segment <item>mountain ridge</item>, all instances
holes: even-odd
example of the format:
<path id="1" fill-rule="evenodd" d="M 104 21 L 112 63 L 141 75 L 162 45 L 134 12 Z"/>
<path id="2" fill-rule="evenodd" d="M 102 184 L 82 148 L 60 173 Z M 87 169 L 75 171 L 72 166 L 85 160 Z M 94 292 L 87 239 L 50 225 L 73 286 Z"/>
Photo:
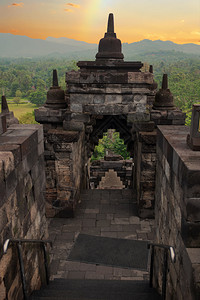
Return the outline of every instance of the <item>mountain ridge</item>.
<path id="1" fill-rule="evenodd" d="M 15 35 L 8 33 L 0 33 L 0 58 L 7 58 L 32 57 L 31 58 L 43 56 L 65 56 L 70 59 L 74 58 L 83 59 L 94 59 L 97 52 L 98 45 L 64 37 L 57 38 L 51 37 L 47 37 L 46 40 L 38 39 L 33 39 L 29 37 L 25 36 Z M 171 41 L 167 41 L 157 40 L 153 41 L 148 39 L 145 39 L 140 41 L 129 43 L 123 43 L 123 52 L 126 57 L 131 58 L 132 56 L 147 53 L 155 53 L 161 51 L 172 51 L 181 52 L 186 54 L 199 55 L 200 57 L 200 45 L 195 44 L 191 43 L 185 44 L 177 44 Z"/>

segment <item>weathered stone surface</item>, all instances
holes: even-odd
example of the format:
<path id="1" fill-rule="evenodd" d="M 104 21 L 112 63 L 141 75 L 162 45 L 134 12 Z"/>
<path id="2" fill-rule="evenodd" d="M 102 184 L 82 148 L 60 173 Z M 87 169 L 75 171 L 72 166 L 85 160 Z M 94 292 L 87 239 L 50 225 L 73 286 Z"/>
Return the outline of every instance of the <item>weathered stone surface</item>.
<path id="1" fill-rule="evenodd" d="M 156 191 L 156 206 L 155 210 L 157 227 L 156 240 L 157 243 L 167 243 L 174 247 L 177 255 L 176 259 L 176 263 L 171 266 L 169 274 L 169 281 L 171 285 L 167 293 L 167 297 L 171 298 L 173 294 L 177 297 L 184 298 L 187 294 L 187 298 L 196 299 L 193 295 L 195 288 L 193 284 L 195 281 L 192 263 L 187 255 L 186 247 L 199 247 L 200 243 L 199 228 L 199 212 L 200 210 L 198 198 L 194 198 L 195 192 L 198 196 L 198 190 L 197 186 L 199 165 L 197 154 L 193 155 L 193 151 L 187 147 L 185 138 L 187 134 L 188 130 L 185 126 L 158 126 L 157 162 Z M 156 263 L 160 265 L 160 254 L 156 258 Z M 180 275 L 179 280 L 175 280 L 175 272 Z M 156 277 L 160 276 L 156 273 Z M 185 286 L 187 281 L 187 288 Z"/>
<path id="2" fill-rule="evenodd" d="M 109 94 L 111 95 L 106 95 L 105 98 L 105 104 L 121 104 L 122 102 L 122 97 L 121 95 L 117 95 Z"/>
<path id="3" fill-rule="evenodd" d="M 47 225 L 45 216 L 43 192 L 44 188 L 44 176 L 43 141 L 41 138 L 41 125 L 27 125 L 23 130 L 23 125 L 12 125 L 5 136 L 1 136 L 4 142 L 0 147 L 0 239 L 0 254 L 2 254 L 2 246 L 6 239 L 11 238 L 27 238 L 36 239 L 47 238 Z M 6 255 L 1 255 L 0 266 L 1 279 L 5 286 L 1 285 L 1 299 L 22 299 L 20 277 L 16 248 L 11 244 Z M 39 288 L 44 279 L 39 271 L 40 265 L 43 265 L 43 257 L 40 248 L 27 246 L 23 244 L 23 255 L 27 284 L 30 287 L 28 291 L 29 293 L 34 289 Z M 35 272 L 38 272 L 38 278 L 33 280 Z M 5 137 L 8 141 L 7 145 Z M 39 146 L 39 153 L 37 150 Z M 30 286 L 30 280 L 32 283 Z"/>
<path id="4" fill-rule="evenodd" d="M 141 72 L 142 73 L 136 72 L 129 72 L 128 75 L 128 83 L 142 83 L 153 84 L 153 75 L 151 73 L 147 73 Z"/>

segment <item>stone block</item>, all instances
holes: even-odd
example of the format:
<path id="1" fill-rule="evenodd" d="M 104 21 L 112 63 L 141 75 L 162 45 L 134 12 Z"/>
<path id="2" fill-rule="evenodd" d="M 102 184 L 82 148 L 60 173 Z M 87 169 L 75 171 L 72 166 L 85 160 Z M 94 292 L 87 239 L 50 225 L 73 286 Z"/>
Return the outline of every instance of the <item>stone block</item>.
<path id="1" fill-rule="evenodd" d="M 149 95 L 150 91 L 151 90 L 147 87 L 136 87 L 138 88 L 134 87 L 132 88 L 131 89 L 133 94 L 136 94 Z"/>
<path id="2" fill-rule="evenodd" d="M 138 94 L 134 95 L 134 101 L 136 104 L 139 103 L 145 105 L 146 105 L 147 101 L 147 96 L 142 94 Z"/>
<path id="3" fill-rule="evenodd" d="M 72 104 L 89 104 L 93 103 L 93 95 L 89 94 L 71 94 L 70 97 L 70 105 L 71 103 L 70 108 L 73 109 L 71 108 Z"/>
<path id="4" fill-rule="evenodd" d="M 172 123 L 170 124 L 175 125 L 185 125 L 185 119 L 178 119 L 176 120 L 172 120 Z"/>
<path id="5" fill-rule="evenodd" d="M 14 171 L 10 173 L 7 177 L 5 181 L 6 185 L 6 192 L 7 198 L 13 193 L 16 188 L 17 184 L 17 181 L 16 172 L 14 169 Z"/>
<path id="6" fill-rule="evenodd" d="M 71 70 L 73 71 L 66 72 L 66 83 L 79 83 L 80 81 L 80 73 L 81 72 L 77 71 Z"/>
<path id="7" fill-rule="evenodd" d="M 96 96 L 95 94 L 93 100 L 94 104 L 104 104 L 105 102 L 105 94 L 99 95 L 97 94 Z"/>
<path id="8" fill-rule="evenodd" d="M 47 140 L 51 143 L 55 143 L 54 144 L 62 142 L 66 143 L 77 142 L 79 138 L 79 132 L 74 131 L 70 131 L 55 129 L 50 129 L 48 132 L 47 136 Z"/>
<path id="9" fill-rule="evenodd" d="M 34 110 L 36 122 L 39 118 L 40 120 L 40 117 L 48 117 L 50 116 L 49 113 L 50 110 L 48 108 L 44 107 L 40 107 L 40 108 Z"/>
<path id="10" fill-rule="evenodd" d="M 105 98 L 105 103 L 112 104 L 116 104 L 114 103 L 118 104 L 121 104 L 122 102 L 122 96 L 120 95 L 109 94 L 111 95 L 106 95 Z"/>
<path id="11" fill-rule="evenodd" d="M 134 101 L 134 95 L 130 94 L 132 95 L 126 94 L 124 95 L 122 95 L 122 104 L 127 104 L 135 102 Z"/>
<path id="12" fill-rule="evenodd" d="M 27 172 L 29 172 L 35 164 L 37 162 L 38 158 L 38 149 L 37 147 L 33 147 L 32 150 L 34 150 L 27 155 L 25 161 L 26 159 L 26 164 Z"/>
<path id="13" fill-rule="evenodd" d="M 141 114 L 146 112 L 146 105 L 145 104 L 137 103 L 135 104 L 136 112 L 136 113 L 140 113 Z"/>
<path id="14" fill-rule="evenodd" d="M 43 140 L 43 126 L 39 124 L 14 124 L 9 126 L 9 129 L 15 130 L 16 129 L 20 129 L 24 131 L 25 130 L 37 131 L 38 137 L 38 143 L 42 141 L 40 140 Z M 26 135 L 28 135 L 27 133 Z"/>
<path id="15" fill-rule="evenodd" d="M 24 130 L 26 131 L 20 130 L 11 130 L 13 131 L 8 131 L 8 132 L 3 135 L 5 136 L 0 136 L 0 143 L 3 145 L 8 144 L 6 145 L 13 144 L 11 145 L 15 144 L 20 145 L 21 153 L 22 158 L 28 154 L 34 148 L 38 141 L 37 131 L 29 130 Z"/>
<path id="16" fill-rule="evenodd" d="M 181 120 L 185 120 L 186 114 L 184 113 L 180 110 L 170 110 L 172 111 L 168 111 L 168 119 L 179 120 L 177 119 Z"/>
<path id="17" fill-rule="evenodd" d="M 156 130 L 152 132 L 140 132 L 139 135 L 139 140 L 142 144 L 155 145 L 156 145 L 156 140 L 157 134 Z"/>
<path id="18" fill-rule="evenodd" d="M 107 85 L 106 88 L 106 94 L 120 94 L 121 96 L 122 91 L 121 86 L 120 84 L 116 84 L 114 85 Z"/>
<path id="19" fill-rule="evenodd" d="M 74 102 L 70 103 L 70 108 L 71 112 L 82 113 L 83 111 L 83 105 L 79 103 L 80 104 L 76 103 L 72 103 Z"/>
<path id="20" fill-rule="evenodd" d="M 72 121 L 67 122 L 69 121 L 63 121 L 63 128 L 64 130 L 73 131 L 83 131 L 85 127 L 83 122 L 76 121 L 74 120 L 70 120 Z"/>
<path id="21" fill-rule="evenodd" d="M 2 167 L 4 179 L 5 179 L 14 171 L 15 167 L 14 161 L 14 157 L 12 153 L 13 152 L 8 152 L 4 151 L 6 152 L 0 152 L 0 161 L 2 161 L 1 167 Z"/>
<path id="22" fill-rule="evenodd" d="M 71 119 L 75 121 L 87 123 L 91 122 L 90 121 L 90 116 L 89 114 L 73 113 L 71 115 Z"/>
<path id="23" fill-rule="evenodd" d="M 154 80 L 153 78 L 153 74 L 149 73 L 141 72 L 128 72 L 128 83 L 140 83 L 153 84 Z"/>
<path id="24" fill-rule="evenodd" d="M 133 123 L 132 128 L 132 130 L 133 134 L 136 131 L 145 131 L 150 132 L 154 130 L 155 129 L 155 125 L 154 122 L 150 121 L 145 121 L 147 122 L 141 121 L 140 121 Z"/>
<path id="25" fill-rule="evenodd" d="M 84 105 L 84 112 L 92 114 L 100 115 L 104 114 L 105 115 L 114 115 L 127 114 L 131 111 L 132 111 L 133 107 L 128 105 L 114 104 L 109 104 L 105 105 Z"/>
<path id="26" fill-rule="evenodd" d="M 127 122 L 129 123 L 140 122 L 144 122 L 148 121 L 146 122 L 150 121 L 150 115 L 149 113 L 145 111 L 146 112 L 140 113 L 142 112 L 137 112 L 136 114 L 136 112 L 128 114 L 127 118 Z"/>
<path id="27" fill-rule="evenodd" d="M 20 146 L 19 145 L 15 145 L 14 143 L 14 145 L 10 144 L 9 145 L 5 144 L 6 145 L 0 145 L 0 152 L 4 152 L 4 151 L 8 152 L 6 151 L 12 152 L 12 153 L 14 157 L 14 163 L 16 167 L 20 162 L 21 160 L 21 158 Z M 1 175 L 0 177 L 1 179 Z"/>

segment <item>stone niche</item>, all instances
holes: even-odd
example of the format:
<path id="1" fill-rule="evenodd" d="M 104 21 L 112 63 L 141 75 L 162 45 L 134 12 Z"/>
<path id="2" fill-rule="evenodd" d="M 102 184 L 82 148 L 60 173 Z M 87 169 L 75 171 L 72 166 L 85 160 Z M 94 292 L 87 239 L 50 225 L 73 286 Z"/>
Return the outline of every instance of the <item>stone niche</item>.
<path id="1" fill-rule="evenodd" d="M 44 191 L 45 187 L 43 130 L 41 125 L 22 125 L 16 124 L 9 127 L 7 131 L 0 135 L 0 279 L 0 299 L 6 299 L 10 300 L 14 299 L 19 300 L 23 299 L 22 284 L 19 267 L 17 249 L 15 245 L 11 244 L 6 254 L 3 255 L 3 243 L 8 239 L 47 239 L 48 233 L 45 211 Z M 43 254 L 41 247 L 37 244 L 33 245 L 22 243 L 22 252 L 25 270 L 25 275 L 29 294 L 35 289 L 40 288 L 41 284 L 45 284 L 45 272 Z"/>

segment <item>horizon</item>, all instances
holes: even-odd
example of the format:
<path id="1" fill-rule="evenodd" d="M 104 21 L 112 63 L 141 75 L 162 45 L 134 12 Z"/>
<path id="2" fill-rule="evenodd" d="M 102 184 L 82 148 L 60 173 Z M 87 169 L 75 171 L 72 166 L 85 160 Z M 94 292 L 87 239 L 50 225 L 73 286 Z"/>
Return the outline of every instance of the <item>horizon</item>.
<path id="1" fill-rule="evenodd" d="M 1 10 L 0 29 L 0 33 L 9 33 L 22 36 L 27 36 L 33 39 L 39 39 L 46 40 L 47 37 L 53 37 L 57 38 L 64 37 L 80 41 L 97 44 L 106 31 L 108 14 L 112 12 L 115 17 L 115 31 L 119 39 L 124 43 L 132 43 L 147 39 L 152 40 L 171 41 L 177 44 L 185 44 L 192 43 L 200 46 L 200 4 L 199 0 L 175 0 L 165 0 L 162 4 L 160 0 L 152 0 L 151 3 L 147 0 L 138 1 L 126 0 L 122 1 L 118 0 L 76 0 L 69 2 L 62 0 L 42 0 L 42 2 L 38 0 L 30 1 L 32 0 L 20 0 L 14 3 L 10 0 L 1 0 L 0 8 Z"/>
<path id="2" fill-rule="evenodd" d="M 49 36 L 44 39 L 40 38 L 32 38 L 29 36 L 25 35 L 21 35 L 7 32 L 2 34 L 10 34 L 16 36 L 27 37 L 36 40 L 40 40 L 49 42 L 53 42 L 54 41 L 49 41 L 46 39 L 51 38 L 57 39 L 61 38 L 65 38 L 71 40 L 77 41 L 78 42 L 82 42 L 95 45 L 95 46 L 99 44 L 99 42 L 95 43 L 89 42 L 82 40 L 78 40 L 74 38 L 70 38 L 63 36 L 57 37 Z M 156 40 L 151 39 L 143 38 L 145 39 L 129 42 L 125 42 L 127 41 L 122 42 L 122 44 L 130 44 L 137 43 L 141 42 L 145 40 L 154 42 L 158 41 L 163 42 L 171 42 L 178 45 L 184 45 L 191 44 L 195 45 L 200 46 L 200 43 L 198 44 L 190 42 L 186 43 L 176 43 L 171 40 L 167 40 L 155 39 Z M 2 33 L 1 31 L 0 34 Z"/>

